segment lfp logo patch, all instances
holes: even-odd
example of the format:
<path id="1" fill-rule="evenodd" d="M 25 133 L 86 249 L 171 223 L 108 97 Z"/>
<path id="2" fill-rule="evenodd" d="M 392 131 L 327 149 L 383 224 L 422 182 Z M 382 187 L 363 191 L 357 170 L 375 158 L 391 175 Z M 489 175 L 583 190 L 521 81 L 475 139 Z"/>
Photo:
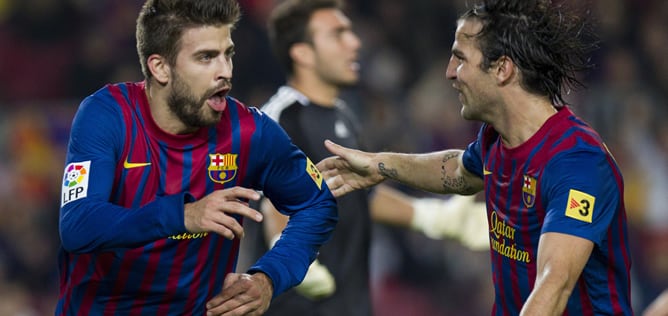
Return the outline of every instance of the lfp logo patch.
<path id="1" fill-rule="evenodd" d="M 82 162 L 75 162 L 67 165 L 64 172 L 61 202 L 61 207 L 70 202 L 86 197 L 88 188 L 91 161 L 86 161 Z"/>
<path id="2" fill-rule="evenodd" d="M 221 154 L 217 153 L 215 154 L 209 154 L 210 159 L 210 163 L 208 168 L 208 172 L 209 178 L 213 181 L 217 183 L 223 184 L 232 180 L 236 175 L 238 168 L 237 164 L 237 160 L 238 154 Z"/>

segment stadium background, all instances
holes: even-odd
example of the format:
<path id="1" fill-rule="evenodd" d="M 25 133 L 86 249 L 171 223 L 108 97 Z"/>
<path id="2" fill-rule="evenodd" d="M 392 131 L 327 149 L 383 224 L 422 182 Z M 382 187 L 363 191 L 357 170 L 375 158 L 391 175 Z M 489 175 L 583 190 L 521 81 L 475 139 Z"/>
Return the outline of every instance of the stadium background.
<path id="1" fill-rule="evenodd" d="M 142 0 L 0 0 L 0 315 L 52 315 L 57 293 L 57 220 L 65 147 L 72 116 L 82 98 L 109 82 L 141 80 L 134 44 L 134 22 Z M 568 99 L 575 103 L 574 110 L 598 128 L 620 164 L 625 177 L 627 208 L 630 224 L 633 259 L 633 300 L 638 314 L 668 283 L 668 128 L 667 124 L 668 59 L 668 0 L 569 0 L 565 1 L 589 9 L 598 20 L 602 47 L 592 58 L 598 67 L 584 77 L 589 89 L 570 93 Z M 347 7 L 364 44 L 361 56 L 362 80 L 358 87 L 345 92 L 345 96 L 362 118 L 370 149 L 418 152 L 465 145 L 473 138 L 477 125 L 460 119 L 458 101 L 444 75 L 457 14 L 465 8 L 466 1 L 412 0 L 350 0 Z M 374 231 L 372 265 L 375 307 L 378 315 L 488 315 L 492 291 L 487 253 L 474 253 L 451 241 L 431 240 L 414 232 L 376 225 Z M 232 95 L 250 105 L 260 105 L 282 81 L 281 73 L 269 51 L 264 26 L 273 0 L 241 0 L 244 16 L 233 36 L 237 46 Z"/>

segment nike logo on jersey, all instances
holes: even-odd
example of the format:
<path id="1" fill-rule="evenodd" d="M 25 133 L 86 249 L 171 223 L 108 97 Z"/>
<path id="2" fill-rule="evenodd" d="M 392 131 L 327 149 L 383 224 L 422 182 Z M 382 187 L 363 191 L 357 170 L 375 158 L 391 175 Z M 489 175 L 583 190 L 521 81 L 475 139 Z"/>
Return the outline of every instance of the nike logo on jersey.
<path id="1" fill-rule="evenodd" d="M 130 169 L 148 166 L 151 165 L 151 162 L 145 162 L 137 163 L 129 162 L 127 156 L 122 166 L 126 169 Z"/>
<path id="2" fill-rule="evenodd" d="M 491 175 L 492 173 L 492 172 L 484 168 L 483 169 L 483 175 Z"/>

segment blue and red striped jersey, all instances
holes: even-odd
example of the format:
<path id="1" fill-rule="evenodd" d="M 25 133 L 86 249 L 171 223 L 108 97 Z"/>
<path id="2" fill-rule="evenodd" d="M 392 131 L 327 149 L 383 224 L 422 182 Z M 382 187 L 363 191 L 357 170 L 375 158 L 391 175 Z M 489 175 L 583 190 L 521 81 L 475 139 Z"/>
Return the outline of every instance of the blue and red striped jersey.
<path id="1" fill-rule="evenodd" d="M 275 296 L 301 281 L 311 261 L 315 259 L 319 247 L 330 238 L 338 217 L 334 198 L 312 162 L 293 144 L 278 124 L 255 108 L 246 106 L 231 97 L 225 98 L 228 105 L 217 125 L 186 135 L 171 135 L 160 129 L 152 118 L 143 82 L 108 85 L 83 101 L 73 121 L 64 174 L 60 216 L 60 231 L 62 246 L 59 253 L 60 294 L 55 315 L 204 315 L 206 302 L 221 291 L 225 274 L 235 271 L 240 240 L 229 240 L 213 233 L 188 233 L 184 225 L 184 204 L 201 198 L 215 190 L 239 186 L 260 190 L 291 217 L 281 241 L 248 271 L 262 271 L 272 279 Z"/>
<path id="2" fill-rule="evenodd" d="M 537 252 L 539 239 L 542 233 L 555 232 L 586 238 L 594 243 L 594 249 L 569 299 L 564 315 L 632 315 L 630 296 L 630 269 L 631 263 L 627 232 L 627 224 L 623 196 L 623 183 L 621 171 L 598 134 L 566 107 L 561 107 L 528 141 L 515 148 L 504 147 L 498 133 L 490 125 L 483 125 L 476 141 L 470 144 L 463 155 L 466 169 L 484 179 L 484 187 L 488 212 L 493 280 L 495 291 L 494 315 L 517 315 L 533 289 L 537 271 Z"/>

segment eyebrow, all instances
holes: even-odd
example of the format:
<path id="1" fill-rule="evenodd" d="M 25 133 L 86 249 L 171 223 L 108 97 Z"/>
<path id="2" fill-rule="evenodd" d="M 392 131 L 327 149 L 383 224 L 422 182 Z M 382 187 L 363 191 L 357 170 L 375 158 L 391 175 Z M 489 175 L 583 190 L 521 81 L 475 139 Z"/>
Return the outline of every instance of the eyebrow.
<path id="1" fill-rule="evenodd" d="M 452 54 L 456 56 L 458 58 L 466 60 L 464 59 L 466 59 L 464 54 L 461 50 L 454 48 L 452 50 Z"/>
<path id="2" fill-rule="evenodd" d="M 216 49 L 201 49 L 203 50 L 199 50 L 195 52 L 194 51 L 194 55 L 215 55 L 220 53 L 220 51 Z"/>

